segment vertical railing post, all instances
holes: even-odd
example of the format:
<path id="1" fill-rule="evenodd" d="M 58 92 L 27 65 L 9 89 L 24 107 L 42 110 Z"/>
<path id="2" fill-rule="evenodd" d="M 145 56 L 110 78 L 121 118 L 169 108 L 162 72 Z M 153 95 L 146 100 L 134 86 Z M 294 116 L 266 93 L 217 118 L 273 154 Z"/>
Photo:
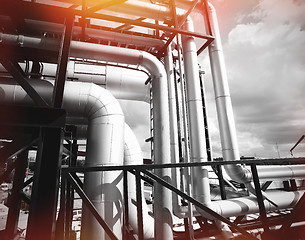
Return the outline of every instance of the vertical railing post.
<path id="1" fill-rule="evenodd" d="M 128 235 L 129 217 L 129 211 L 128 202 L 129 204 L 128 195 L 128 174 L 127 170 L 124 170 L 123 173 L 123 185 L 124 191 L 123 189 L 124 199 L 124 216 L 123 220 L 124 222 L 124 226 L 123 233 L 124 239 L 128 239 Z"/>
<path id="2" fill-rule="evenodd" d="M 216 166 L 217 170 L 218 177 L 220 190 L 221 198 L 223 200 L 227 199 L 225 188 L 225 184 L 223 176 L 222 166 L 220 165 L 218 165 Z"/>
<path id="3" fill-rule="evenodd" d="M 143 219 L 142 206 L 142 202 L 141 185 L 141 181 L 140 170 L 136 169 L 135 173 L 136 181 L 136 194 L 137 210 L 137 214 L 138 232 L 138 238 L 139 240 L 143 240 L 144 239 L 143 226 Z"/>
<path id="4" fill-rule="evenodd" d="M 264 203 L 264 199 L 262 193 L 260 185 L 259 178 L 256 165 L 255 164 L 251 164 L 251 168 L 256 195 L 259 207 L 260 216 L 263 226 L 264 230 L 264 234 L 265 236 L 269 235 L 269 230 L 270 232 L 268 221 L 265 207 Z"/>
<path id="5" fill-rule="evenodd" d="M 17 165 L 15 171 L 13 185 L 12 191 L 11 195 L 9 199 L 9 210 L 6 225 L 6 234 L 9 240 L 10 239 L 14 239 L 16 232 L 17 234 L 17 229 L 19 217 L 20 212 L 21 198 L 20 192 L 22 188 L 24 180 L 28 157 L 28 151 L 24 151 L 18 155 L 17 161 Z"/>

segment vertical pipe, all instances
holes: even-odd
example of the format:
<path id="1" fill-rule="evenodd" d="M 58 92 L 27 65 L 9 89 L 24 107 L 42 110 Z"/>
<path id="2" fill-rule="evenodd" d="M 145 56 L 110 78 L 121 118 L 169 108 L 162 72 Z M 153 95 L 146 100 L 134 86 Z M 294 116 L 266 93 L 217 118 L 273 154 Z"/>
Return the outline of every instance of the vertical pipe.
<path id="1" fill-rule="evenodd" d="M 166 73 L 163 66 L 160 61 L 157 60 L 149 54 L 143 53 L 143 59 L 140 63 L 144 66 L 152 73 L 155 73 L 152 77 L 153 110 L 154 148 L 154 162 L 157 164 L 162 164 L 171 163 L 170 154 L 170 137 L 168 95 L 168 90 L 166 78 Z M 159 184 L 154 185 L 154 205 L 155 227 L 155 240 L 173 239 L 172 222 L 172 192 Z M 163 169 L 156 169 L 155 172 L 158 176 L 171 183 L 171 169 L 165 168 Z"/>
<path id="2" fill-rule="evenodd" d="M 224 160 L 237 160 L 240 158 L 237 140 L 235 124 L 231 100 L 228 83 L 227 75 L 225 66 L 223 53 L 221 41 L 216 14 L 215 10 L 211 4 L 207 5 L 207 0 L 205 6 L 208 9 L 205 23 L 209 22 L 211 24 L 207 28 L 209 32 L 208 33 L 213 35 L 216 39 L 209 46 L 209 52 L 211 68 L 212 73 L 215 96 L 218 119 L 222 150 Z M 226 165 L 226 171 L 230 171 L 234 166 L 230 165 Z"/>
<path id="3" fill-rule="evenodd" d="M 198 66 L 196 48 L 195 42 L 193 37 L 187 36 L 182 36 L 182 44 L 183 52 L 186 83 L 188 113 L 188 115 L 190 138 L 191 162 L 202 161 L 207 161 L 207 157 L 205 145 L 205 140 L 204 121 L 202 111 L 202 102 L 200 88 L 199 70 Z M 194 198 L 203 203 L 204 204 L 210 204 L 210 195 L 208 173 L 208 169 L 205 167 L 197 167 L 192 169 L 193 181 L 193 190 Z M 188 18 L 183 27 L 189 31 L 194 31 L 192 23 L 190 18 Z"/>

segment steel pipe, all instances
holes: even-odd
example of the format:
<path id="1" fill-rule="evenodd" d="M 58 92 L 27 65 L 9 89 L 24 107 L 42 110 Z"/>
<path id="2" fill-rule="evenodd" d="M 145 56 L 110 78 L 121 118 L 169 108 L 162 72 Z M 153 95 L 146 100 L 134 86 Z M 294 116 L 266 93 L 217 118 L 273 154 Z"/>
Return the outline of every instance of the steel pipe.
<path id="1" fill-rule="evenodd" d="M 111 62 L 117 62 L 135 65 L 139 65 L 146 69 L 151 74 L 152 82 L 153 106 L 158 106 L 153 108 L 153 113 L 154 119 L 153 123 L 154 135 L 154 142 L 155 163 L 170 163 L 170 157 L 169 110 L 167 98 L 168 94 L 166 74 L 163 64 L 154 56 L 146 52 L 130 49 L 126 49 L 83 42 L 71 41 L 70 56 L 74 57 L 99 60 Z M 155 239 L 173 239 L 172 226 L 172 207 L 168 200 L 171 199 L 171 192 L 167 189 L 159 186 L 154 189 L 157 193 L 155 196 L 154 206 L 155 222 Z M 17 35 L 0 34 L 0 38 L 3 44 L 19 45 L 22 40 L 22 46 L 41 49 L 58 50 L 58 41 L 47 39 L 36 38 Z M 171 181 L 171 177 L 170 170 L 165 169 L 155 171 L 159 176 Z"/>
<path id="2" fill-rule="evenodd" d="M 86 162 L 86 166 L 123 165 L 123 147 L 124 117 L 119 104 L 113 96 L 106 90 L 91 83 L 86 83 L 66 82 L 63 100 L 63 108 L 67 110 L 67 116 L 72 117 L 84 117 L 88 119 L 87 147 Z M 122 196 L 122 186 L 121 175 L 119 171 L 110 173 L 106 172 L 100 173 L 85 173 L 84 189 L 90 199 L 119 239 L 121 235 L 121 219 L 122 209 L 120 203 Z M 27 105 L 33 103 L 21 86 L 12 83 L 7 85 L 2 82 L 0 86 L 2 94 L 0 100 L 2 102 Z M 84 208 L 82 222 L 82 238 L 89 239 L 105 239 L 108 237 L 93 216 Z M 52 95 L 53 85 L 49 82 L 38 80 L 28 80 L 33 87 L 46 101 L 50 103 Z"/>
<path id="3" fill-rule="evenodd" d="M 133 132 L 127 124 L 125 124 L 125 132 L 124 137 L 125 141 L 124 148 L 124 165 L 143 165 L 143 159 L 142 152 L 137 139 Z M 136 184 L 135 175 L 128 173 L 128 202 L 129 218 L 129 222 L 135 232 L 138 233 L 137 217 L 136 212 L 137 212 L 136 191 Z M 144 239 L 154 239 L 154 220 L 148 213 L 150 210 L 145 202 L 144 195 L 144 186 L 143 181 L 141 185 L 142 193 L 142 202 L 143 224 L 144 230 L 143 228 Z"/>
<path id="4" fill-rule="evenodd" d="M 193 37 L 189 36 L 182 36 L 182 47 L 184 60 L 186 89 L 186 100 L 188 109 L 188 115 L 190 143 L 190 156 L 191 162 L 203 161 L 207 161 L 205 138 L 204 122 L 202 110 L 202 101 L 200 89 L 200 85 L 199 72 L 195 42 Z M 199 167 L 197 168 L 192 168 L 193 182 L 193 194 L 195 199 L 207 205 L 210 203 L 210 191 L 209 186 L 208 171 L 207 167 Z M 190 18 L 188 18 L 183 26 L 183 27 L 189 31 L 194 31 L 192 22 Z"/>

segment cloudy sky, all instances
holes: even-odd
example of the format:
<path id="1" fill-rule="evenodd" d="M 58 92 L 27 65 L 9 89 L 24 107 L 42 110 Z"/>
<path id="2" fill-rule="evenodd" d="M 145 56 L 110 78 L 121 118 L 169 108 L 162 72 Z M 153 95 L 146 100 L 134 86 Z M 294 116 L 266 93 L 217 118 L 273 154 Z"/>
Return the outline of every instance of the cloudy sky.
<path id="1" fill-rule="evenodd" d="M 305 100 L 304 96 L 305 84 L 305 0 L 261 0 L 241 1 L 243 0 L 219 1 L 214 0 L 213 3 L 216 8 L 221 29 L 224 52 L 237 130 L 240 151 L 241 155 L 261 157 L 288 157 L 290 149 L 305 132 Z M 207 56 L 203 54 L 199 60 L 206 71 L 206 84 L 209 103 L 210 124 L 215 155 L 220 154 L 220 150 L 212 88 Z M 305 144 L 298 146 L 294 152 L 294 156 L 305 156 Z"/>
<path id="2" fill-rule="evenodd" d="M 236 123 L 239 146 L 241 155 L 265 158 L 274 157 L 290 157 L 289 150 L 305 132 L 305 16 L 305 0 L 299 0 L 222 0 L 211 0 L 217 10 L 231 94 Z M 203 53 L 200 57 L 200 63 L 206 72 L 205 79 L 206 86 L 210 129 L 215 158 L 221 155 L 218 127 L 210 69 L 207 54 Z M 149 136 L 147 125 L 149 117 L 143 117 L 144 105 L 143 112 L 126 112 L 126 117 L 139 137 Z M 294 156 L 305 156 L 305 140 L 303 144 L 299 145 L 294 152 Z M 143 151 L 148 151 L 150 145 L 142 143 L 144 139 L 140 139 Z M 135 115 L 136 119 L 141 119 L 140 122 L 131 122 Z"/>

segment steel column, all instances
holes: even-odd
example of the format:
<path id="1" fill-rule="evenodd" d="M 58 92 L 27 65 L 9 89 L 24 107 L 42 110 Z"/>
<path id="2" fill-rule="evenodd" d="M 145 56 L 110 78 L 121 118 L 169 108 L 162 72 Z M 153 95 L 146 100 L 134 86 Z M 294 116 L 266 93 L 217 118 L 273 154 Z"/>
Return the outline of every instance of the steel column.
<path id="1" fill-rule="evenodd" d="M 13 185 L 12 191 L 11 195 L 9 199 L 9 210 L 7 218 L 6 227 L 6 234 L 9 240 L 10 239 L 14 239 L 14 237 L 17 232 L 18 223 L 20 210 L 21 198 L 20 192 L 22 189 L 28 158 L 28 152 L 24 151 L 22 153 L 18 155 L 17 161 L 17 165 L 15 171 Z"/>
<path id="2" fill-rule="evenodd" d="M 125 169 L 123 172 L 123 184 L 124 192 L 123 190 L 124 198 L 124 220 L 123 218 L 124 224 L 123 233 L 124 239 L 129 239 L 127 238 L 128 234 L 129 218 L 128 197 L 128 180 L 127 175 L 128 177 L 128 173 Z"/>
<path id="3" fill-rule="evenodd" d="M 59 176 L 59 172 L 61 160 L 62 130 L 59 128 L 42 128 L 41 131 L 36 164 L 36 170 L 35 170 L 33 187 L 27 231 L 26 240 L 35 240 L 40 239 L 49 240 L 53 239 L 57 204 L 57 200 Z"/>
<path id="4" fill-rule="evenodd" d="M 138 170 L 135 171 L 136 183 L 136 195 L 137 209 L 137 213 L 138 231 L 138 239 L 142 240 L 143 238 L 144 240 L 143 225 L 143 217 L 142 202 L 141 185 L 141 180 L 140 171 Z"/>
<path id="5" fill-rule="evenodd" d="M 65 28 L 60 47 L 58 65 L 57 71 L 54 88 L 53 95 L 53 106 L 56 108 L 61 108 L 63 97 L 65 80 L 66 80 L 67 65 L 69 57 L 70 43 L 71 43 L 72 35 L 72 31 L 74 19 L 75 18 L 70 16 L 65 19 Z"/>

